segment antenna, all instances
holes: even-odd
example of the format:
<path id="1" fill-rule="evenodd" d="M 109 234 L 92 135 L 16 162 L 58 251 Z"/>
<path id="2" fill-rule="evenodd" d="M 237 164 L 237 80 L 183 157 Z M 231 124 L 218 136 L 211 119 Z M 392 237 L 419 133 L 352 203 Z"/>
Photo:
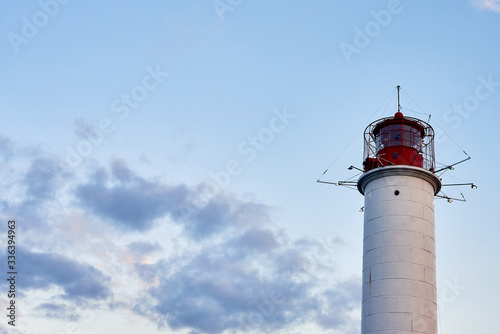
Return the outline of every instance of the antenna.
<path id="1" fill-rule="evenodd" d="M 398 111 L 399 113 L 401 109 L 400 102 L 400 85 L 397 86 L 398 98 Z"/>
<path id="2" fill-rule="evenodd" d="M 442 168 L 435 171 L 433 172 L 436 173 L 437 173 L 447 169 L 452 170 L 453 170 L 453 166 L 454 166 L 469 160 L 471 159 L 471 157 L 467 155 L 468 156 L 467 158 L 455 163 Z"/>

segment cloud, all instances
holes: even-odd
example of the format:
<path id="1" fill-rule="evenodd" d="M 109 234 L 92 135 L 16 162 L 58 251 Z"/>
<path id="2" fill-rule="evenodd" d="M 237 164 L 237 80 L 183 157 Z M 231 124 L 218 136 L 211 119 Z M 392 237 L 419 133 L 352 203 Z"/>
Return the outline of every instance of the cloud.
<path id="1" fill-rule="evenodd" d="M 76 310 L 76 307 L 68 305 L 63 303 L 58 303 L 51 302 L 47 303 L 43 303 L 37 306 L 36 309 L 40 314 L 38 315 L 47 318 L 59 319 L 73 321 L 78 321 L 81 317 Z"/>
<path id="2" fill-rule="evenodd" d="M 28 197 L 40 200 L 53 198 L 63 179 L 69 175 L 65 172 L 64 172 L 61 166 L 52 159 L 44 158 L 37 158 L 32 160 L 29 169 L 24 176 L 24 183 L 27 188 L 27 193 Z"/>
<path id="3" fill-rule="evenodd" d="M 333 249 L 343 242 L 336 237 L 326 242 L 305 238 L 290 242 L 285 232 L 272 227 L 274 209 L 264 204 L 243 200 L 227 192 L 208 191 L 209 186 L 168 185 L 156 179 L 148 180 L 129 169 L 123 160 L 114 160 L 108 169 L 101 168 L 95 171 L 89 180 L 77 186 L 74 194 L 84 207 L 117 228 L 124 227 L 126 231 L 149 231 L 155 228 L 154 220 L 167 216 L 184 229 L 184 234 L 180 236 L 185 247 L 173 250 L 169 247 L 161 247 L 157 241 L 132 241 L 126 246 L 136 261 L 133 266 L 136 276 L 142 280 L 143 292 L 130 307 L 138 314 L 151 319 L 160 327 L 199 333 L 217 334 L 226 331 L 243 331 L 254 330 L 270 332 L 312 323 L 319 328 L 340 330 L 346 333 L 357 322 L 350 314 L 359 307 L 360 282 L 358 278 L 335 280 L 336 273 Z M 144 256 L 155 253 L 156 263 L 143 261 Z M 168 238 L 165 243 L 174 241 Z"/>
<path id="4" fill-rule="evenodd" d="M 5 327 L 6 325 L 0 324 L 0 334 L 30 334 L 27 332 L 22 332 L 16 329 L 9 325 L 7 325 L 10 328 L 6 329 Z"/>
<path id="5" fill-rule="evenodd" d="M 354 276 L 346 280 L 338 283 L 337 282 L 334 289 L 330 289 L 324 292 L 322 296 L 322 312 L 317 313 L 316 322 L 324 329 L 336 329 L 340 332 L 346 334 L 356 334 L 360 332 L 359 327 L 359 319 L 351 317 L 349 313 L 354 310 L 360 307 L 361 299 L 361 283 L 359 277 Z"/>
<path id="6" fill-rule="evenodd" d="M 483 10 L 489 10 L 498 13 L 500 13 L 500 0 L 472 0 L 472 4 L 476 7 Z"/>
<path id="7" fill-rule="evenodd" d="M 35 316 L 73 321 L 79 318 L 79 307 L 100 306 L 118 303 L 153 321 L 160 327 L 189 331 L 193 334 L 254 331 L 265 332 L 293 329 L 297 326 L 313 324 L 318 328 L 349 333 L 348 328 L 359 328 L 351 313 L 359 308 L 360 283 L 358 278 L 339 279 L 335 265 L 335 248 L 343 242 L 337 238 L 320 241 L 307 238 L 291 240 L 284 231 L 273 226 L 274 207 L 244 199 L 206 184 L 191 186 L 165 183 L 157 178 L 149 179 L 130 169 L 124 160 L 114 159 L 108 166 L 95 169 L 83 180 L 68 176 L 53 158 L 35 157 L 30 162 L 26 171 L 19 176 L 23 187 L 16 205 L 6 201 L 4 207 L 15 214 L 25 212 L 18 219 L 42 227 L 53 236 L 61 233 L 60 226 L 67 226 L 57 211 L 37 211 L 38 206 L 53 202 L 62 195 L 70 200 L 64 209 L 87 213 L 79 223 L 91 226 L 104 223 L 126 234 L 126 239 L 98 238 L 92 241 L 98 251 L 80 254 L 71 242 L 61 242 L 55 250 L 41 233 L 34 231 L 30 234 L 31 249 L 19 249 L 19 271 L 24 274 L 18 290 L 27 295 L 36 295 L 37 291 L 57 291 L 56 295 L 33 305 L 32 311 Z M 93 264 L 104 262 L 121 270 L 103 272 Z M 172 236 L 168 234 L 174 223 L 182 232 Z M 164 226 L 158 226 L 166 217 L 169 222 Z M 52 224 L 56 215 L 60 224 Z M 0 284 L 5 291 L 7 280 Z"/>
<path id="8" fill-rule="evenodd" d="M 190 236 L 196 239 L 201 239 L 214 234 L 221 233 L 228 229 L 234 228 L 241 229 L 247 226 L 256 226 L 268 223 L 270 219 L 270 215 L 273 210 L 268 206 L 259 203 L 247 202 L 241 200 L 230 194 L 220 193 L 210 198 L 202 207 L 196 207 L 194 203 L 184 203 L 184 208 L 189 207 L 192 211 L 188 211 L 184 216 L 178 218 L 183 218 L 185 229 Z"/>
<path id="9" fill-rule="evenodd" d="M 127 182 L 132 180 L 130 179 L 134 178 L 134 176 L 131 170 L 129 169 L 124 160 L 120 159 L 113 159 L 111 166 L 113 176 L 118 180 L 122 182 Z"/>
<path id="10" fill-rule="evenodd" d="M 34 230 L 43 228 L 47 228 L 49 213 L 51 211 L 61 211 L 61 204 L 59 201 L 59 193 L 65 187 L 65 183 L 71 179 L 71 174 L 60 165 L 55 159 L 44 156 L 42 152 L 35 148 L 21 148 L 13 151 L 6 164 L 0 170 L 0 185 L 4 191 L 0 197 L 0 209 L 9 216 L 23 222 L 23 227 L 27 230 Z M 0 146 L 2 146 L 2 141 L 0 137 Z"/>
<path id="11" fill-rule="evenodd" d="M 114 160 L 111 165 L 111 175 L 104 169 L 96 169 L 90 181 L 76 186 L 75 196 L 86 209 L 117 227 L 123 227 L 129 230 L 149 230 L 155 227 L 154 223 L 155 219 L 168 216 L 183 227 L 186 233 L 191 237 L 199 240 L 222 232 L 229 228 L 241 228 L 245 226 L 264 224 L 269 221 L 272 208 L 263 204 L 241 201 L 233 195 L 220 192 L 210 196 L 200 194 L 199 188 L 204 189 L 203 184 L 198 187 L 190 188 L 184 185 L 168 185 L 155 180 L 150 181 L 145 179 L 128 169 L 124 162 L 120 160 Z"/>
<path id="12" fill-rule="evenodd" d="M 0 157 L 1 157 L 3 161 L 11 157 L 13 153 L 14 149 L 14 145 L 10 139 L 2 135 L 0 135 Z"/>
<path id="13" fill-rule="evenodd" d="M 268 252 L 274 249 L 279 246 L 279 245 L 273 233 L 270 230 L 253 229 L 245 231 L 243 235 L 236 240 L 233 246 L 238 245 L 241 249 L 254 250 L 259 251 Z"/>
<path id="14" fill-rule="evenodd" d="M 189 329 L 194 333 L 218 334 L 227 331 L 240 331 L 255 330 L 271 332 L 298 324 L 314 323 L 325 329 L 346 329 L 355 322 L 348 313 L 359 306 L 361 288 L 359 278 L 353 278 L 334 284 L 320 277 L 320 273 L 327 265 L 318 262 L 311 248 L 304 246 L 299 250 L 295 249 L 295 244 L 287 246 L 276 232 L 269 230 L 249 229 L 217 244 L 209 243 L 187 262 L 181 264 L 161 261 L 154 265 L 138 265 L 136 268 L 144 280 L 151 282 L 159 282 L 149 288 L 147 296 L 138 300 L 134 308 L 137 313 L 153 318 L 160 327 L 169 327 L 173 329 Z M 328 273 L 327 278 L 336 275 L 330 266 Z"/>
<path id="15" fill-rule="evenodd" d="M 75 195 L 84 207 L 100 217 L 111 219 L 113 224 L 131 230 L 148 230 L 154 227 L 154 220 L 168 213 L 175 214 L 182 203 L 189 194 L 189 190 L 184 185 L 170 186 L 148 181 L 135 175 L 120 162 L 113 164 L 111 178 L 104 169 L 97 170 L 94 174 L 91 181 L 76 187 Z"/>
<path id="16" fill-rule="evenodd" d="M 111 296 L 111 292 L 106 285 L 110 279 L 91 265 L 79 262 L 61 255 L 44 252 L 33 252 L 20 249 L 17 252 L 19 271 L 22 275 L 22 279 L 19 283 L 21 292 L 31 289 L 47 289 L 53 286 L 57 286 L 63 290 L 62 298 L 68 300 L 74 301 L 95 300 L 102 300 Z"/>
<path id="17" fill-rule="evenodd" d="M 84 119 L 80 117 L 75 119 L 75 127 L 74 132 L 79 138 L 83 139 L 87 139 L 88 137 L 92 137 L 96 135 L 97 131 L 94 125 L 91 124 Z"/>
<path id="18" fill-rule="evenodd" d="M 138 241 L 136 242 L 132 242 L 127 246 L 128 250 L 132 252 L 136 257 L 141 258 L 146 255 L 147 255 L 158 252 L 162 250 L 162 246 L 155 242 Z"/>

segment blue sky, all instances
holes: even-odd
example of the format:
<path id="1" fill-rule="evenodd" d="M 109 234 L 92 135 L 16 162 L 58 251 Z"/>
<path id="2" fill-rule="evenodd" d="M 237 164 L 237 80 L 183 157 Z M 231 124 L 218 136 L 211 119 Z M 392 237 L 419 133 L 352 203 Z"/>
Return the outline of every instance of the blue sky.
<path id="1" fill-rule="evenodd" d="M 439 134 L 436 144 L 437 162 L 448 165 L 464 158 L 464 149 L 473 159 L 442 175 L 445 183 L 472 181 L 478 185 L 477 191 L 466 187 L 445 189 L 448 196 L 466 196 L 467 202 L 436 200 L 436 223 L 439 317 L 440 333 L 494 333 L 497 321 L 494 312 L 500 292 L 494 288 L 500 276 L 493 257 L 500 251 L 496 236 L 500 233 L 494 209 L 498 158 L 492 146 L 499 122 L 500 88 L 500 2 L 496 0 L 450 1 L 298 1 L 196 0 L 137 3 L 55 0 L 5 2 L 0 13 L 1 44 L 0 211 L 2 221 L 15 218 L 18 225 L 18 322 L 16 328 L 0 322 L 0 333 L 225 333 L 359 333 L 360 321 L 363 197 L 354 190 L 315 183 L 318 177 L 332 182 L 355 176 L 347 167 L 362 165 L 362 130 L 375 119 L 392 115 L 396 111 L 395 86 L 401 84 L 403 113 L 429 121 Z M 9 301 L 2 291 L 0 300 L 3 310 Z M 0 242 L 5 253 L 6 227 Z"/>

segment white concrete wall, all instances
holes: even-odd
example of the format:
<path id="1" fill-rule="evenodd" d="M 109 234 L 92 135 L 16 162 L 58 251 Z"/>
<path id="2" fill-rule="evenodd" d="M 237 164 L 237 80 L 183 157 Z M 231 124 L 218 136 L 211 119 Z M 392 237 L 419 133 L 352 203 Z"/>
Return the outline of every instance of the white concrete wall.
<path id="1" fill-rule="evenodd" d="M 422 177 L 385 173 L 381 178 L 372 179 L 365 185 L 363 275 L 362 312 L 362 334 L 397 334 L 414 333 L 437 334 L 436 266 L 435 249 L 434 208 L 434 186 Z M 399 196 L 394 195 L 395 190 L 399 190 Z"/>

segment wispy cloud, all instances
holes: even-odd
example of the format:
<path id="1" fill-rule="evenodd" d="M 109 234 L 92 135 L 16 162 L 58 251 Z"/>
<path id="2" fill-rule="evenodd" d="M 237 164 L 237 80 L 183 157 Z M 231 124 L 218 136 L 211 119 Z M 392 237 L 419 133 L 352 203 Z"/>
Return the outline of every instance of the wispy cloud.
<path id="1" fill-rule="evenodd" d="M 483 10 L 489 10 L 498 13 L 500 13 L 500 0 L 471 0 L 472 4 L 476 7 Z"/>

